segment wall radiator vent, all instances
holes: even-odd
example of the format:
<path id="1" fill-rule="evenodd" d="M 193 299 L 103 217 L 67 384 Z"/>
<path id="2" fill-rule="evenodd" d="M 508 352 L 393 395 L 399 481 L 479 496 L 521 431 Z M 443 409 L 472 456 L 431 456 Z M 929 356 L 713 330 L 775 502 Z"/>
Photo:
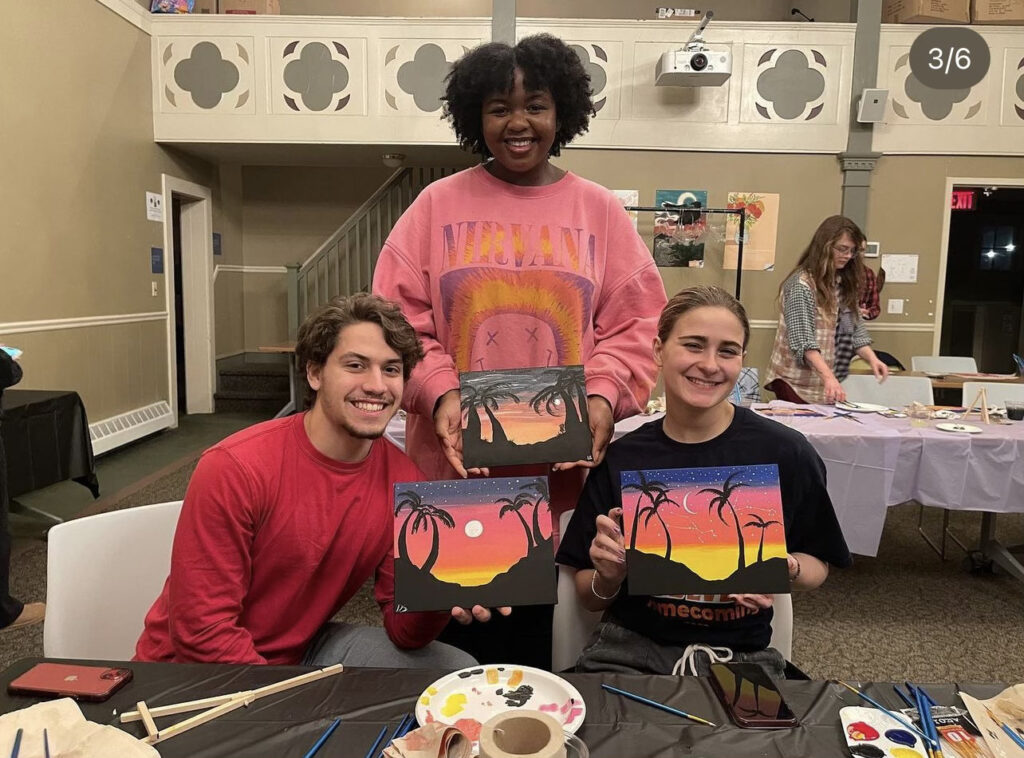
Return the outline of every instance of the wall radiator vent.
<path id="1" fill-rule="evenodd" d="M 94 454 L 98 455 L 160 430 L 171 426 L 173 421 L 170 405 L 164 400 L 130 411 L 90 424 L 90 434 Z"/>

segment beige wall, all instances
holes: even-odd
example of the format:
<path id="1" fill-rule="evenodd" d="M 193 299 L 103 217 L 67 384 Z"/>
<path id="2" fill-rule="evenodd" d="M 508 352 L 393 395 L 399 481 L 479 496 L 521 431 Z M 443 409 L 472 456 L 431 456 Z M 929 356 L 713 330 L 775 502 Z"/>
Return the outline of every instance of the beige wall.
<path id="1" fill-rule="evenodd" d="M 309 0 L 280 0 L 281 14 L 288 15 L 399 16 L 462 17 L 491 17 L 493 0 L 448 0 L 438 3 L 425 3 L 419 0 Z M 641 19 L 654 17 L 657 5 L 643 0 L 517 0 L 516 11 L 519 18 Z M 801 20 L 790 13 L 793 3 L 788 0 L 759 0 L 755 3 L 745 0 L 711 0 L 700 5 L 701 11 L 711 10 L 722 20 L 763 20 L 778 21 Z M 851 0 L 804 0 L 798 5 L 803 12 L 817 21 L 846 22 L 851 20 Z M 151 4 L 148 0 L 134 0 L 147 10 Z M 670 7 L 695 7 L 691 5 Z"/>
<path id="2" fill-rule="evenodd" d="M 280 0 L 282 14 L 323 15 L 490 17 L 492 10 L 492 0 L 448 0 L 438 3 L 425 3 L 420 0 L 311 0 Z M 517 0 L 515 7 L 518 18 L 650 19 L 655 17 L 657 3 L 641 0 Z M 793 3 L 788 0 L 710 0 L 699 5 L 701 11 L 712 10 L 718 18 L 725 20 L 761 20 L 786 21 L 795 19 L 790 13 Z M 819 21 L 850 21 L 851 0 L 803 0 L 798 5 L 803 12 Z M 674 7 L 699 7 L 692 4 Z"/>
<path id="3" fill-rule="evenodd" d="M 242 225 L 242 170 L 240 165 L 225 163 L 218 166 L 218 186 L 214 196 L 213 231 L 221 235 L 221 255 L 213 257 L 215 266 L 227 265 L 238 266 L 244 265 Z M 243 352 L 245 348 L 244 333 L 245 328 L 244 307 L 243 272 L 221 270 L 217 273 L 214 287 L 215 307 L 215 348 L 217 357 L 225 357 Z"/>
<path id="4" fill-rule="evenodd" d="M 151 297 L 150 247 L 162 247 L 162 225 L 145 220 L 145 190 L 161 192 L 161 172 L 211 187 L 216 180 L 206 163 L 154 145 L 152 136 L 150 37 L 99 3 L 35 0 L 6 7 L 0 34 L 3 64 L 0 68 L 0 162 L 6 179 L 0 183 L 0 227 L 3 231 L 0 264 L 3 275 L 0 323 L 144 313 L 165 310 L 162 281 L 159 297 Z M 75 389 L 84 397 L 90 418 L 95 421 L 167 397 L 164 322 L 3 335 L 0 340 L 26 347 L 23 387 Z"/>
<path id="5" fill-rule="evenodd" d="M 245 266 L 282 266 L 288 263 L 302 263 L 384 183 L 395 170 L 379 165 L 371 167 L 304 167 L 248 166 L 241 170 L 242 187 L 241 232 Z M 262 345 L 279 343 L 287 340 L 287 302 L 286 277 L 282 274 L 247 273 L 226 275 L 245 278 L 242 284 L 244 303 L 244 346 L 247 351 L 255 351 Z M 218 354 L 225 353 L 218 344 Z"/>
<path id="6" fill-rule="evenodd" d="M 684 153 L 569 149 L 556 163 L 612 189 L 639 189 L 641 205 L 652 205 L 656 189 L 706 189 L 709 207 L 724 207 L 729 191 L 751 191 L 781 194 L 775 271 L 744 271 L 741 281 L 741 298 L 752 320 L 773 320 L 777 318 L 776 293 L 783 278 L 793 267 L 821 219 L 839 211 L 841 206 L 841 172 L 836 157 L 824 155 L 786 155 L 715 153 Z M 662 268 L 661 272 L 669 295 L 687 286 L 700 283 L 718 284 L 733 292 L 735 284 L 734 272 L 671 268 Z M 765 371 L 774 337 L 774 328 L 754 328 L 746 365 Z M 642 213 L 639 220 L 639 231 L 650 247 L 653 232 L 653 213 Z"/>

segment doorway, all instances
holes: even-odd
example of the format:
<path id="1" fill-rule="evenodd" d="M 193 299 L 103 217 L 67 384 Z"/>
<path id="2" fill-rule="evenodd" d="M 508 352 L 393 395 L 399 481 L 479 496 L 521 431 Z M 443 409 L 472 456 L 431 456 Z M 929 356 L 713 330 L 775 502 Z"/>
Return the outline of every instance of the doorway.
<path id="1" fill-rule="evenodd" d="M 1021 353 L 1024 346 L 1022 323 L 1024 300 L 1024 180 L 953 180 L 949 181 L 948 229 L 944 273 L 940 280 L 942 309 L 937 354 L 975 357 L 980 372 L 1011 373 L 1017 371 L 1012 355 Z"/>
<path id="2" fill-rule="evenodd" d="M 177 425 L 178 413 L 212 413 L 214 409 L 213 397 L 215 386 L 214 318 L 212 276 L 212 197 L 209 188 L 163 174 L 162 178 L 164 214 L 164 248 L 166 252 L 165 297 L 167 313 L 168 392 L 173 414 L 173 426 Z"/>

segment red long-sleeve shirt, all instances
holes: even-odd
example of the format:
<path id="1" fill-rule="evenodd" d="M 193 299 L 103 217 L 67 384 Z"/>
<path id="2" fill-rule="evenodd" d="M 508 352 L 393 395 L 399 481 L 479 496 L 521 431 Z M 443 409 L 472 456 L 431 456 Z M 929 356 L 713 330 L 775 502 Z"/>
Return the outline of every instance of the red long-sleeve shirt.
<path id="1" fill-rule="evenodd" d="M 367 458 L 356 464 L 340 463 L 320 454 L 307 438 L 301 414 L 256 425 L 231 436 L 205 452 L 191 480 L 175 534 L 170 574 L 161 594 L 149 612 L 136 651 L 137 660 L 297 664 L 319 628 L 341 608 L 374 572 L 375 593 L 389 638 L 399 647 L 418 648 L 433 640 L 447 622 L 448 614 L 394 613 L 392 484 L 424 479 L 417 467 L 400 451 L 384 439 L 375 441 Z"/>

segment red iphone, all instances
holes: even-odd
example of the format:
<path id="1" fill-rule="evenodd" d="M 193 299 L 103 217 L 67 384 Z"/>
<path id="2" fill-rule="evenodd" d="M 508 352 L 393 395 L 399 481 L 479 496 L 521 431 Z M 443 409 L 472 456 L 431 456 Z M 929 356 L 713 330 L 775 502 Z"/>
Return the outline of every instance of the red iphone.
<path id="1" fill-rule="evenodd" d="M 711 665 L 710 683 L 718 698 L 736 724 L 743 728 L 785 728 L 798 726 L 798 721 L 782 697 L 781 693 L 763 668 L 754 663 L 716 663 Z"/>
<path id="2" fill-rule="evenodd" d="M 130 669 L 72 664 L 48 663 L 39 663 L 11 682 L 8 686 L 8 693 L 17 694 L 71 697 L 77 700 L 92 701 L 103 701 L 132 679 L 132 673 Z"/>

